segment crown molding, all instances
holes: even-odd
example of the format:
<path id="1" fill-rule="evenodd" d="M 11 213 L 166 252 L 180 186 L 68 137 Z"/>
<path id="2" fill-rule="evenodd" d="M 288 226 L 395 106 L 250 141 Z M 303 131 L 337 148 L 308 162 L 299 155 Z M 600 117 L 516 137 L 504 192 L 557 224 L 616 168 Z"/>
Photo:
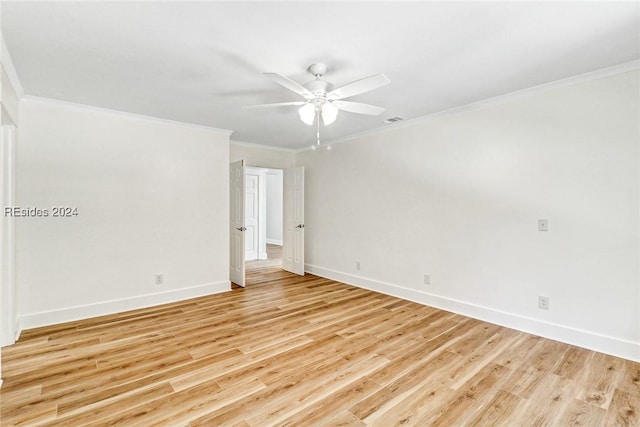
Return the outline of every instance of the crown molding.
<path id="1" fill-rule="evenodd" d="M 253 143 L 235 140 L 230 140 L 230 145 L 241 146 L 251 148 L 264 149 L 276 151 L 295 153 L 299 151 L 299 150 L 280 147 L 262 144 Z"/>
<path id="2" fill-rule="evenodd" d="M 20 100 L 24 95 L 24 90 L 19 79 L 16 71 L 11 57 L 10 52 L 1 33 L 0 34 L 1 43 L 1 47 L 0 60 L 2 65 L 12 86 L 14 91 Z"/>
<path id="3" fill-rule="evenodd" d="M 150 116 L 127 112 L 100 107 L 48 98 L 29 95 L 25 95 L 21 100 L 27 102 L 34 102 L 42 104 L 54 105 L 67 108 L 105 113 L 115 115 L 141 120 L 170 125 L 203 130 L 216 133 L 220 133 L 226 135 L 230 135 L 235 131 L 226 129 L 212 127 L 196 124 L 177 121 Z"/>
<path id="4" fill-rule="evenodd" d="M 640 69 L 640 60 L 632 61 L 601 69 L 546 83 L 527 88 L 490 98 L 485 99 L 471 103 L 407 120 L 398 122 L 381 127 L 356 133 L 346 136 L 325 141 L 321 144 L 324 146 L 342 143 L 368 136 L 374 135 L 417 125 L 431 121 L 440 118 L 471 111 L 483 109 L 501 104 L 517 98 L 552 89 L 565 87 Z M 312 150 L 308 147 L 304 147 L 295 151 L 299 153 Z"/>

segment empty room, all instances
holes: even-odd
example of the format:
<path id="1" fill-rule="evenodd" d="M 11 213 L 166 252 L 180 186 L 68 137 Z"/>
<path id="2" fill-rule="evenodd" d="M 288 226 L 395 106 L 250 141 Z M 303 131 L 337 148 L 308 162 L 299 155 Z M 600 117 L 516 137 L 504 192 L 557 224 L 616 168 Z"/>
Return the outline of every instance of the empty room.
<path id="1" fill-rule="evenodd" d="M 640 2 L 163 1 L 1 1 L 0 6 L 1 65 L 0 202 L 0 425 L 5 426 L 579 426 L 640 426 Z"/>

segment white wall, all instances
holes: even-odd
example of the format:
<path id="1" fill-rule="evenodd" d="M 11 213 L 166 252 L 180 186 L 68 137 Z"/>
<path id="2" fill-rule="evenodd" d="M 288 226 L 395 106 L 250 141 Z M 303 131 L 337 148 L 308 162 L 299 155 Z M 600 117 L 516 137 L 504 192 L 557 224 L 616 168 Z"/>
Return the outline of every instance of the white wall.
<path id="1" fill-rule="evenodd" d="M 18 121 L 18 111 L 19 99 L 13 87 L 3 66 L 0 66 L 0 75 L 2 115 L 1 122 L 2 124 L 11 125 L 11 124 L 15 125 Z"/>
<path id="2" fill-rule="evenodd" d="M 267 195 L 266 200 L 266 235 L 267 243 L 277 244 L 282 245 L 283 235 L 283 171 L 278 169 L 271 169 L 267 171 L 266 182 L 266 191 Z"/>
<path id="3" fill-rule="evenodd" d="M 332 151 L 321 150 L 299 153 L 297 163 L 306 167 L 306 258 L 308 271 L 608 353 L 640 360 L 639 241 L 639 74 L 638 70 L 568 86 L 523 95 L 482 109 L 442 116 L 334 145 Z M 550 311 L 537 309 L 538 294 L 550 297 Z M 549 219 L 549 232 L 537 232 L 537 219 Z M 422 284 L 424 273 L 431 275 L 431 285 Z M 361 261 L 361 271 L 355 271 L 355 261 Z"/>
<path id="4" fill-rule="evenodd" d="M 17 77 L 9 51 L 0 32 L 0 121 L 2 128 L 0 138 L 0 208 L 13 205 L 15 192 L 15 139 L 16 131 L 15 127 L 18 122 L 19 114 L 19 100 L 23 93 L 20 82 Z M 0 219 L 0 346 L 13 344 L 18 331 L 17 318 L 15 275 L 15 268 L 14 219 L 3 215 Z M 0 386 L 2 382 L 1 356 L 0 358 Z"/>
<path id="5" fill-rule="evenodd" d="M 17 160 L 17 204 L 24 207 L 36 207 L 49 210 L 54 206 L 77 207 L 79 216 L 70 218 L 17 218 L 17 260 L 18 312 L 22 328 L 92 316 L 217 292 L 229 289 L 228 190 L 228 132 L 152 119 L 121 113 L 25 97 L 21 103 L 19 145 Z M 164 285 L 156 285 L 154 279 L 156 273 L 164 273 Z"/>
<path id="6" fill-rule="evenodd" d="M 290 150 L 263 147 L 253 144 L 249 144 L 235 141 L 231 141 L 230 146 L 230 162 L 234 162 L 245 159 L 245 166 L 253 166 L 267 168 L 278 168 L 283 169 L 295 166 L 295 152 Z"/>
<path id="7" fill-rule="evenodd" d="M 9 50 L 0 31 L 0 98 L 2 106 L 2 124 L 9 124 L 16 125 L 18 121 L 19 108 L 18 107 L 20 98 L 23 96 L 23 90 L 14 67 L 12 59 Z"/>

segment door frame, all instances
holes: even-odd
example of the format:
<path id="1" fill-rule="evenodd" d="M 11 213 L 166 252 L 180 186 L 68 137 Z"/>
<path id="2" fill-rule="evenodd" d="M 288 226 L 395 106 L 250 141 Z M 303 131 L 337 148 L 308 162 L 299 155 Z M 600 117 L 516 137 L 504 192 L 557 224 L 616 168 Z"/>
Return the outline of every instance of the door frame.
<path id="1" fill-rule="evenodd" d="M 15 272 L 15 222 L 12 216 L 3 213 L 0 224 L 0 346 L 10 345 L 14 343 L 18 332 L 17 317 Z M 15 161 L 16 139 L 16 125 L 4 123 L 1 128 L 0 155 L 0 203 L 3 207 L 9 207 L 15 205 Z"/>
<path id="2" fill-rule="evenodd" d="M 304 167 L 290 168 L 274 168 L 259 166 L 247 166 L 243 158 L 242 160 L 230 163 L 230 193 L 233 191 L 232 186 L 232 178 L 231 165 L 241 162 L 243 169 L 243 182 L 241 188 L 241 198 L 243 202 L 245 197 L 244 174 L 244 169 L 249 167 L 264 169 L 266 178 L 266 171 L 269 169 L 281 169 L 283 172 L 283 245 L 283 270 L 290 271 L 296 274 L 304 275 L 304 174 Z M 297 183 L 299 192 L 298 199 L 298 205 L 297 212 L 302 216 L 296 220 L 300 221 L 301 228 L 294 226 L 294 232 L 297 236 L 295 240 L 300 250 L 297 254 L 303 257 L 297 261 L 295 268 L 289 268 L 285 267 L 285 261 L 284 257 L 293 242 L 289 243 L 286 238 L 287 218 L 287 190 L 288 186 L 286 176 L 293 173 L 296 178 L 293 182 Z M 246 278 L 244 248 L 242 254 L 242 273 L 241 284 L 234 281 L 230 273 L 230 281 L 244 287 Z M 230 238 L 233 239 L 234 225 L 230 215 Z M 266 246 L 266 223 L 263 228 L 265 235 L 265 248 Z M 230 241 L 230 253 L 233 249 L 232 241 Z M 230 204 L 234 202 L 230 194 Z M 244 220 L 244 206 L 242 206 L 243 218 Z M 230 272 L 232 271 L 231 259 L 230 261 Z M 266 208 L 266 203 L 262 203 Z M 244 223 L 240 227 L 244 228 Z"/>

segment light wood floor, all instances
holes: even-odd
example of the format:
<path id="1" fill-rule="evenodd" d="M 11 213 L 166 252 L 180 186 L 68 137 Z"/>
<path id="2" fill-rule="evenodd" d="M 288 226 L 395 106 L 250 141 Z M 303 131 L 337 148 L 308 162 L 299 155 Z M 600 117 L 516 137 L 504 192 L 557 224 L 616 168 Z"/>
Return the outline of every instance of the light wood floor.
<path id="1" fill-rule="evenodd" d="M 640 426 L 640 364 L 589 351 L 309 275 L 301 278 L 273 268 L 251 271 L 252 286 L 230 292 L 137 311 L 26 331 L 15 345 L 2 349 L 4 384 L 0 392 L 2 425 L 131 426 L 171 425 L 216 426 L 316 425 L 519 426 L 549 425 Z"/>
<path id="2" fill-rule="evenodd" d="M 267 272 L 273 271 L 274 268 L 279 268 L 282 266 L 283 248 L 281 245 L 266 244 L 267 256 L 267 260 L 257 260 L 247 261 L 245 264 L 247 275 L 247 279 L 249 283 L 252 281 L 256 283 L 260 283 L 260 277 L 262 272 Z"/>

